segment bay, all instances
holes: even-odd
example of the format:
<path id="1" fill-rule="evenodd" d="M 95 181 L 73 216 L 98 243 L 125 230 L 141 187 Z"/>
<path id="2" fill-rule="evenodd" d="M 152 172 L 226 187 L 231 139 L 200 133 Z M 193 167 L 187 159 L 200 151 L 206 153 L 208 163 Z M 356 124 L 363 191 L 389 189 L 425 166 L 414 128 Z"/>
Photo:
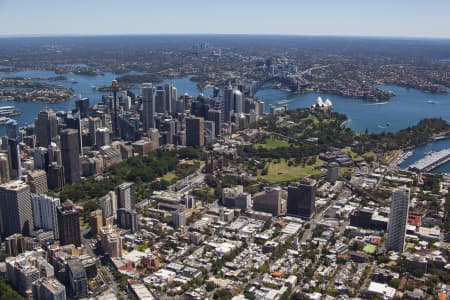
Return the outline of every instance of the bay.
<path id="1" fill-rule="evenodd" d="M 348 127 L 356 131 L 363 131 L 367 129 L 370 132 L 397 131 L 413 125 L 425 118 L 440 117 L 448 121 L 450 120 L 450 94 L 435 94 L 427 93 L 414 89 L 388 85 L 381 85 L 380 88 L 394 92 L 395 96 L 388 101 L 377 103 L 355 98 L 345 97 L 323 93 L 316 93 L 296 94 L 274 89 L 267 89 L 258 91 L 255 96 L 262 99 L 265 103 L 267 111 L 270 105 L 281 106 L 280 101 L 287 100 L 287 104 L 290 109 L 303 108 L 308 107 L 316 103 L 316 99 L 320 96 L 324 101 L 328 98 L 332 101 L 334 110 L 344 114 L 349 118 Z"/>

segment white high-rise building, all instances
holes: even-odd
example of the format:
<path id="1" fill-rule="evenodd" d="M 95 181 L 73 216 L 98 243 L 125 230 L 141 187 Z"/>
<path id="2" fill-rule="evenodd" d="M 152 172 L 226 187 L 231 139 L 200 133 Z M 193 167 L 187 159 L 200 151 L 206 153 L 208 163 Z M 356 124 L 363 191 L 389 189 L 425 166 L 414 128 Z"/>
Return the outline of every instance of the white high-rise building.
<path id="1" fill-rule="evenodd" d="M 403 252 L 404 248 L 405 241 L 406 229 L 408 217 L 409 208 L 410 192 L 409 188 L 401 187 L 402 188 L 395 189 L 392 194 L 392 200 L 389 219 L 388 228 L 388 234 L 386 246 L 386 250 L 391 250 L 399 252 Z"/>
<path id="2" fill-rule="evenodd" d="M 58 229 L 57 214 L 57 208 L 60 204 L 60 199 L 56 198 L 50 197 L 44 194 L 32 194 L 32 202 L 34 222 L 36 228 L 48 230 L 52 230 L 56 239 L 59 235 Z"/>
<path id="3" fill-rule="evenodd" d="M 103 218 L 103 223 L 106 224 L 112 224 L 115 219 L 116 219 L 118 206 L 118 202 L 116 193 L 114 191 L 110 191 L 109 193 L 99 199 L 99 205 L 102 210 Z"/>
<path id="4" fill-rule="evenodd" d="M 144 83 L 142 86 L 142 96 L 143 104 L 142 117 L 144 129 L 144 131 L 146 131 L 151 128 L 155 128 L 155 122 L 154 118 L 155 114 L 155 104 L 154 89 L 152 83 Z"/>

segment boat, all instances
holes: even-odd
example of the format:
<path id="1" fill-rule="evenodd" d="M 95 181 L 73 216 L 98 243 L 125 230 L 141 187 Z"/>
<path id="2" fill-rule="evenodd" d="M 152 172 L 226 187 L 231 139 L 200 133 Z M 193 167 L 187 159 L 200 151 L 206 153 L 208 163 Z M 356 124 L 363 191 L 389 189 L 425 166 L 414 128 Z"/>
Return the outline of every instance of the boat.
<path id="1" fill-rule="evenodd" d="M 436 104 L 436 102 L 432 100 L 428 100 L 427 103 L 430 104 Z"/>
<path id="2" fill-rule="evenodd" d="M 280 102 L 279 100 L 277 104 L 285 104 L 289 102 L 289 100 L 281 100 Z"/>
<path id="3" fill-rule="evenodd" d="M 3 117 L 16 116 L 21 114 L 21 112 L 17 110 L 15 106 L 1 106 L 0 109 L 0 117 Z"/>
<path id="4" fill-rule="evenodd" d="M 13 119 L 6 117 L 5 117 L 0 117 L 0 125 L 4 125 L 9 121 Z"/>

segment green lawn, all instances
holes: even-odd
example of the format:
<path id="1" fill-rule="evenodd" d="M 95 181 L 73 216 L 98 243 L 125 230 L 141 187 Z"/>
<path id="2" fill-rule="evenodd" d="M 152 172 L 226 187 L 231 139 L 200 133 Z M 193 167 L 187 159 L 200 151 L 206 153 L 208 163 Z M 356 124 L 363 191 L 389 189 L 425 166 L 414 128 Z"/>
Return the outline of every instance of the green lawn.
<path id="1" fill-rule="evenodd" d="M 177 177 L 175 173 L 176 172 L 169 172 L 165 174 L 161 179 L 165 180 L 169 182 L 170 182 L 175 178 Z"/>
<path id="2" fill-rule="evenodd" d="M 376 246 L 372 244 L 366 244 L 363 249 L 363 251 L 367 253 L 367 254 L 371 254 L 375 253 L 376 249 Z"/>
<path id="3" fill-rule="evenodd" d="M 289 142 L 285 140 L 273 138 L 268 138 L 265 143 L 261 144 L 254 144 L 254 147 L 258 148 L 260 146 L 267 149 L 272 149 L 284 147 L 289 147 Z"/>
<path id="4" fill-rule="evenodd" d="M 282 159 L 280 163 L 276 163 L 270 162 L 268 169 L 268 174 L 263 176 L 259 174 L 259 178 L 267 181 L 272 183 L 286 181 L 293 181 L 298 180 L 302 178 L 314 175 L 320 175 L 322 171 L 315 169 L 315 168 L 324 164 L 324 162 L 318 159 L 314 165 L 305 165 L 305 167 L 300 165 L 296 166 L 288 166 L 286 160 Z"/>

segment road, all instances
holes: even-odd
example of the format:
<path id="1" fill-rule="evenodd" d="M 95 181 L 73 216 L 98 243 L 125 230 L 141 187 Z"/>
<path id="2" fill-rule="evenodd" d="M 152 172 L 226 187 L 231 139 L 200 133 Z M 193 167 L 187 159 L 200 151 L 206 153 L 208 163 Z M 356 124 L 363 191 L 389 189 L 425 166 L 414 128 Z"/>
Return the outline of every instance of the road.
<path id="1" fill-rule="evenodd" d="M 170 188 L 167 188 L 171 191 L 176 191 L 180 193 L 184 193 L 189 192 L 197 186 L 198 186 L 204 182 L 205 176 L 201 171 L 204 167 L 204 164 L 201 164 L 199 168 L 192 174 L 178 181 L 174 184 L 168 187 Z"/>
<path id="2" fill-rule="evenodd" d="M 121 294 L 123 296 L 125 295 L 121 292 L 117 283 L 114 279 L 114 277 L 109 268 L 101 263 L 98 272 L 99 275 L 108 287 L 117 295 Z M 83 229 L 81 232 L 81 241 L 90 256 L 98 258 L 98 255 L 95 254 L 94 250 L 91 245 L 92 243 L 93 242 L 97 240 L 93 239 L 86 239 L 85 236 L 89 233 L 90 229 Z M 107 276 L 111 279 L 109 280 L 105 280 L 107 279 L 103 277 L 103 273 L 107 274 Z"/>

